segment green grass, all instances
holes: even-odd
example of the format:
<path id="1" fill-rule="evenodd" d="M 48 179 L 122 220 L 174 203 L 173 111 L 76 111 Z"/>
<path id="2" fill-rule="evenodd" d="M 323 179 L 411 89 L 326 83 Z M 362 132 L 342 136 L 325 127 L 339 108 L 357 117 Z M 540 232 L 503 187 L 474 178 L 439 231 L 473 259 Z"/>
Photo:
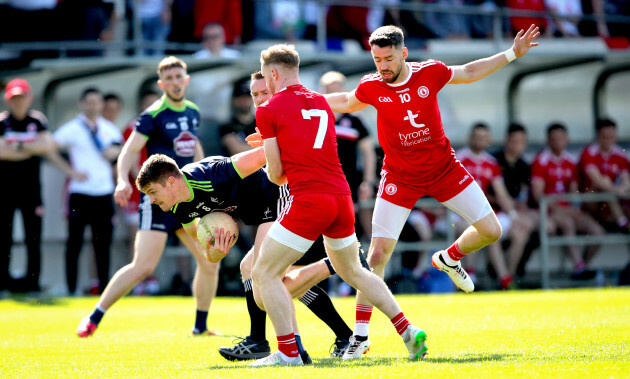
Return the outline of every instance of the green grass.
<path id="1" fill-rule="evenodd" d="M 630 377 L 630 289 L 583 289 L 579 290 L 532 291 L 439 295 L 396 296 L 410 320 L 427 331 L 429 354 L 424 362 L 407 362 L 405 347 L 384 315 L 375 312 L 371 326 L 372 350 L 359 361 L 344 362 L 327 358 L 329 348 L 334 338 L 332 332 L 302 305 L 295 303 L 303 339 L 315 365 L 308 367 L 250 369 L 245 362 L 228 362 L 217 354 L 217 347 L 231 344 L 232 337 L 188 337 L 194 318 L 194 301 L 190 298 L 125 298 L 111 309 L 92 338 L 80 339 L 74 334 L 78 322 L 94 305 L 96 298 L 72 299 L 56 299 L 47 304 L 13 300 L 0 300 L 0 377 L 202 377 L 206 378 L 271 377 L 334 377 L 343 378 L 366 377 L 474 377 Z M 213 303 L 209 319 L 211 327 L 228 335 L 245 335 L 249 330 L 245 301 L 240 298 L 219 298 Z M 340 313 L 351 324 L 354 320 L 354 299 L 334 299 Z M 268 338 L 274 341 L 272 326 L 268 323 Z"/>

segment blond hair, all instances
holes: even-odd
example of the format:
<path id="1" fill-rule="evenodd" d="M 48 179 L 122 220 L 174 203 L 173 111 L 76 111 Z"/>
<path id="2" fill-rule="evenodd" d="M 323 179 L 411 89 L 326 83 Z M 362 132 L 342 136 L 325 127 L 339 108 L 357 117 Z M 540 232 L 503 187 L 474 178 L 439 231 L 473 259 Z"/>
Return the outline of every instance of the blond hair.
<path id="1" fill-rule="evenodd" d="M 299 55 L 294 46 L 289 44 L 278 44 L 269 47 L 268 49 L 262 51 L 261 54 L 260 61 L 262 65 L 281 65 L 288 68 L 298 68 L 300 61 Z"/>
<path id="2" fill-rule="evenodd" d="M 181 68 L 185 71 L 187 71 L 187 67 L 186 63 L 182 60 L 174 56 L 170 56 L 165 58 L 158 64 L 157 72 L 160 76 L 162 72 L 169 69 L 174 68 Z"/>
<path id="3" fill-rule="evenodd" d="M 320 86 L 325 87 L 333 83 L 340 83 L 341 87 L 345 87 L 346 81 L 346 77 L 341 72 L 335 71 L 329 71 L 322 75 L 320 79 Z"/>

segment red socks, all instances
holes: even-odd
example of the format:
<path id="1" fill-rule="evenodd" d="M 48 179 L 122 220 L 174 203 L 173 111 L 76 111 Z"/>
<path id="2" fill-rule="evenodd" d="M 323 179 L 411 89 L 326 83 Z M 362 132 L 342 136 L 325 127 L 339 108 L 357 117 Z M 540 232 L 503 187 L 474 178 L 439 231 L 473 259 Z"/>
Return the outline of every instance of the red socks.
<path id="1" fill-rule="evenodd" d="M 402 311 L 400 313 L 390 320 L 396 329 L 399 335 L 402 335 L 410 324 L 409 322 L 404 315 Z"/>
<path id="2" fill-rule="evenodd" d="M 281 336 L 277 336 L 278 344 L 278 350 L 284 354 L 289 357 L 297 357 L 299 354 L 296 342 L 294 333 L 290 333 L 292 334 Z"/>
<path id="3" fill-rule="evenodd" d="M 458 245 L 457 240 L 446 250 L 446 251 L 449 256 L 452 260 L 457 261 L 461 260 L 464 256 L 468 254 L 467 252 L 462 251 Z"/>

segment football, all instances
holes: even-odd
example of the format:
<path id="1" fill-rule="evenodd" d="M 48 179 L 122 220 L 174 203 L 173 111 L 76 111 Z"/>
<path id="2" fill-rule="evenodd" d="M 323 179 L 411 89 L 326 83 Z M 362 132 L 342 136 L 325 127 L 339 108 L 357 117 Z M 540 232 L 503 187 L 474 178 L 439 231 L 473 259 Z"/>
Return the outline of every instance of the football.
<path id="1" fill-rule="evenodd" d="M 233 235 L 234 239 L 232 245 L 233 246 L 238 238 L 239 233 L 238 230 L 238 226 L 236 222 L 229 214 L 222 212 L 213 212 L 202 217 L 199 222 L 197 228 L 197 236 L 201 244 L 205 246 L 205 242 L 207 237 L 211 238 L 211 243 L 214 243 L 214 228 L 222 228 Z"/>

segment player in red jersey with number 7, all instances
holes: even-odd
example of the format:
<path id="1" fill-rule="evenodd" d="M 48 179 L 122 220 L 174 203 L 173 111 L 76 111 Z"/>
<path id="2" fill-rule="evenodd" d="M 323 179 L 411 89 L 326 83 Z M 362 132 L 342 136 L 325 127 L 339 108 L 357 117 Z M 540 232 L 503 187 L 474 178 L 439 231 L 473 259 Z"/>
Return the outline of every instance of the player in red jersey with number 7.
<path id="1" fill-rule="evenodd" d="M 515 37 L 513 46 L 504 52 L 460 66 L 447 66 L 440 61 L 430 60 L 419 63 L 405 61 L 408 55 L 402 30 L 394 26 L 383 26 L 373 32 L 369 40 L 372 55 L 378 72 L 364 76 L 356 89 L 350 92 L 324 95 L 334 111 L 347 113 L 357 111 L 371 105 L 377 109 L 378 140 L 385 154 L 380 184 L 372 220 L 372 238 L 367 259 L 376 274 L 382 277 L 405 222 L 418 199 L 427 194 L 459 214 L 471 224 L 448 249 L 435 253 L 432 258 L 433 265 L 449 275 L 456 285 L 465 292 L 473 292 L 474 284 L 459 262 L 462 257 L 498 240 L 502 232 L 498 221 L 483 192 L 456 158 L 450 142 L 444 133 L 436 94 L 447 84 L 471 83 L 491 74 L 515 59 L 523 56 L 538 42 L 533 42 L 540 34 L 538 28 L 533 25 L 526 31 L 520 31 Z M 344 355 L 344 359 L 359 359 L 369 346 L 368 329 L 372 306 L 363 293 L 357 295 L 357 319 L 351 344 Z"/>
<path id="2" fill-rule="evenodd" d="M 263 243 L 260 254 L 254 265 L 252 276 L 260 291 L 262 303 L 272 321 L 278 340 L 279 351 L 252 363 L 252 367 L 278 365 L 301 365 L 302 361 L 298 353 L 294 336 L 295 325 L 292 324 L 293 303 L 281 279 L 287 268 L 303 255 L 319 235 L 323 234 L 329 258 L 337 272 L 344 280 L 364 293 L 366 297 L 390 319 L 403 339 L 412 360 L 422 359 L 426 353 L 425 332 L 409 323 L 383 280 L 361 266 L 358 255 L 358 243 L 354 228 L 354 208 L 349 187 L 338 159 L 333 113 L 322 95 L 301 85 L 299 77 L 299 55 L 292 45 L 273 45 L 261 53 L 261 69 L 273 98 L 257 108 L 256 119 L 263 139 L 269 179 L 279 185 L 288 182 L 291 194 L 288 204 L 271 227 Z"/>

